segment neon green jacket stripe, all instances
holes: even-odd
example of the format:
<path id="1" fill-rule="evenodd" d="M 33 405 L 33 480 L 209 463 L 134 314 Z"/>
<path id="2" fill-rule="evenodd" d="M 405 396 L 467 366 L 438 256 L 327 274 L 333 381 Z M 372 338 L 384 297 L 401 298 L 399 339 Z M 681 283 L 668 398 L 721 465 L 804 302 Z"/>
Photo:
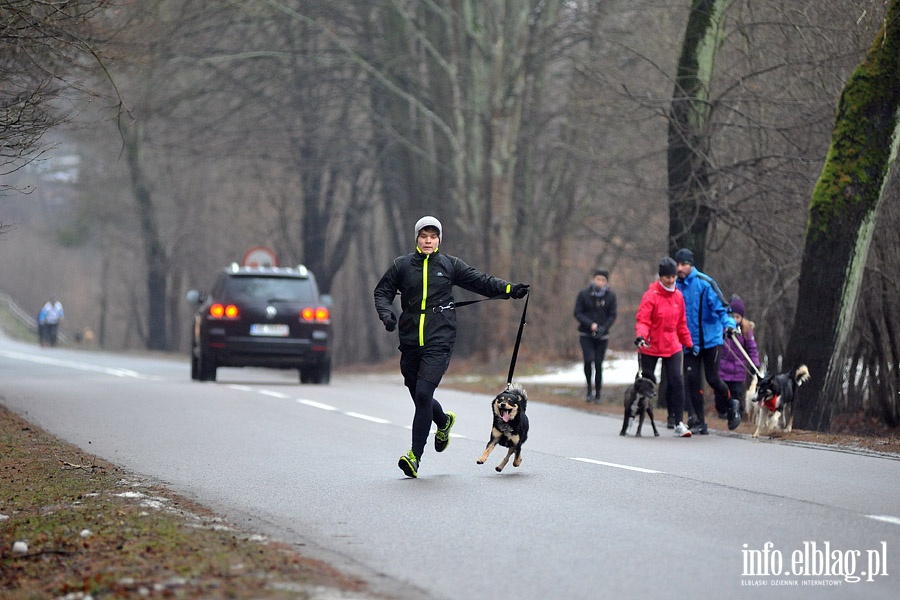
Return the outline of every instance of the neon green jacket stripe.
<path id="1" fill-rule="evenodd" d="M 421 312 L 419 320 L 419 346 L 425 346 L 425 337 L 424 332 L 426 303 L 428 295 L 428 263 L 431 255 L 429 254 L 424 259 L 422 272 L 423 274 L 423 289 L 421 303 Z"/>

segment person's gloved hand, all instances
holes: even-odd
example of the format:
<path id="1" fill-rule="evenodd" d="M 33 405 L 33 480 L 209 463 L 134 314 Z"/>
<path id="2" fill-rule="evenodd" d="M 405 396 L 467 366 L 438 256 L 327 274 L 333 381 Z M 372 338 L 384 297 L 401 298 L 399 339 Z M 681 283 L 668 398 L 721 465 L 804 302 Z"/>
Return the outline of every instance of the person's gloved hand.
<path id="1" fill-rule="evenodd" d="M 639 336 L 635 339 L 634 343 L 638 348 L 642 348 L 649 347 L 649 344 L 648 344 L 643 336 Z"/>
<path id="2" fill-rule="evenodd" d="M 392 332 L 396 329 L 397 323 L 397 319 L 393 313 L 388 313 L 386 316 L 382 317 L 382 321 L 387 332 Z"/>
<path id="3" fill-rule="evenodd" d="M 700 350 L 699 346 L 694 345 L 690 350 L 690 351 L 694 356 L 698 356 L 700 351 Z"/>
<path id="4" fill-rule="evenodd" d="M 725 334 L 726 338 L 730 339 L 734 338 L 736 334 L 736 330 L 734 328 L 728 327 L 725 330 Z"/>
<path id="5" fill-rule="evenodd" d="M 510 291 L 510 297 L 514 299 L 519 299 L 524 298 L 527 294 L 529 290 L 529 284 L 512 284 Z"/>

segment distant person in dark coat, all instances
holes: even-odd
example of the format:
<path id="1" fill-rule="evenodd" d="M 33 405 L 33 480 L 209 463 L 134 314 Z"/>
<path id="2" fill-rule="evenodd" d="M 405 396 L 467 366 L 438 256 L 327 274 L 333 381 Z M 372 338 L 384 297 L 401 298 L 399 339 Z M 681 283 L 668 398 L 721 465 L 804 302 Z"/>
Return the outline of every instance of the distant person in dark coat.
<path id="1" fill-rule="evenodd" d="M 610 289 L 608 270 L 598 269 L 594 272 L 590 285 L 579 292 L 575 302 L 574 316 L 578 323 L 579 341 L 583 356 L 584 372 L 586 380 L 586 402 L 601 403 L 602 368 L 610 337 L 609 331 L 617 316 L 616 294 Z"/>

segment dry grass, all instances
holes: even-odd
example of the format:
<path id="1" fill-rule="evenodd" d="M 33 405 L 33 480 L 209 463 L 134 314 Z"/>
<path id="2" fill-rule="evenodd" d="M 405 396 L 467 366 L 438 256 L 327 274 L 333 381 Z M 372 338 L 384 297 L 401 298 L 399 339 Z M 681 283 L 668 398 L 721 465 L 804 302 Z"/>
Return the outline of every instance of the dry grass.
<path id="1" fill-rule="evenodd" d="M 306 558 L 289 546 L 236 530 L 207 510 L 156 486 L 121 471 L 115 466 L 92 457 L 34 427 L 0 405 L 0 587 L 4 600 L 135 598 L 223 598 L 236 599 L 371 598 L 363 582 L 343 575 L 324 563 Z"/>

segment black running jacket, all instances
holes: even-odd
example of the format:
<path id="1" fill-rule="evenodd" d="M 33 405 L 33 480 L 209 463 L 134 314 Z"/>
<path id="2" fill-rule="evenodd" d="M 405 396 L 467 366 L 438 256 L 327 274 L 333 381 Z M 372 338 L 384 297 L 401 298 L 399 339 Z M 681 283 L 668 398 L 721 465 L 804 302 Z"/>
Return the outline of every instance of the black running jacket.
<path id="1" fill-rule="evenodd" d="M 418 251 L 396 258 L 375 287 L 374 298 L 376 311 L 381 320 L 393 313 L 393 300 L 399 291 L 401 312 L 398 323 L 400 346 L 420 346 L 443 345 L 451 349 L 456 341 L 457 326 L 455 310 L 445 308 L 453 301 L 452 287 L 457 286 L 487 297 L 501 296 L 509 299 L 510 283 L 477 270 L 458 258 L 435 251 L 429 256 Z"/>

